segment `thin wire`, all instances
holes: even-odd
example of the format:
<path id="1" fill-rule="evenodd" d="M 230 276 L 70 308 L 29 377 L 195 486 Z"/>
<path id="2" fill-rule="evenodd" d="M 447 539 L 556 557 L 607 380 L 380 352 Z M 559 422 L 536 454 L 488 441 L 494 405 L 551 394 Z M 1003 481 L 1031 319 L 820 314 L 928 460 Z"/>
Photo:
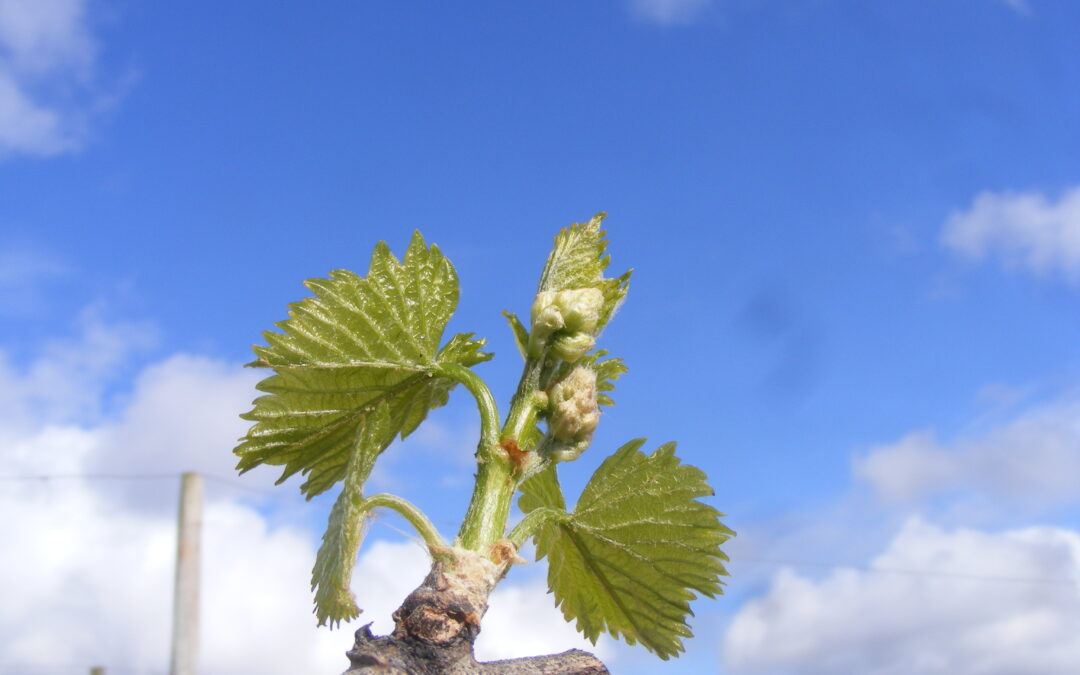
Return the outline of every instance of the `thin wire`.
<path id="1" fill-rule="evenodd" d="M 208 481 L 237 490 L 258 494 L 264 497 L 273 499 L 293 501 L 298 501 L 300 498 L 293 494 L 286 494 L 252 486 L 218 475 L 199 472 L 199 474 Z"/>
<path id="2" fill-rule="evenodd" d="M 81 672 L 87 671 L 91 666 L 84 664 L 34 664 L 20 663 L 4 664 L 0 663 L 0 671 L 10 671 L 18 673 L 23 673 L 29 670 L 60 670 L 69 671 L 77 669 Z M 155 668 L 145 668 L 141 667 L 108 665 L 107 667 L 98 663 L 94 666 L 105 667 L 105 673 L 115 672 L 134 673 L 141 675 L 164 675 L 166 671 Z"/>
<path id="3" fill-rule="evenodd" d="M 129 480 L 134 481 L 149 480 L 178 479 L 183 475 L 182 471 L 174 473 L 136 473 L 128 474 L 106 473 L 64 474 L 38 474 L 0 475 L 0 481 L 28 481 L 73 480 Z M 207 480 L 233 489 L 255 493 L 268 498 L 292 500 L 297 500 L 297 497 L 247 485 L 222 476 L 200 472 L 196 472 Z"/>
<path id="4" fill-rule="evenodd" d="M 1072 585 L 1080 584 L 1080 579 L 1066 579 L 983 575 L 971 573 L 927 570 L 914 570 L 887 568 L 879 568 L 860 565 L 758 558 L 739 557 L 733 562 L 738 563 L 742 562 L 803 567 L 813 567 L 831 569 L 848 569 L 872 573 L 913 576 L 924 576 L 965 579 L 979 581 L 1014 583 L 1032 583 L 1039 584 Z"/>
<path id="5" fill-rule="evenodd" d="M 990 582 L 1065 585 L 1080 585 L 1080 579 L 1017 577 L 944 571 L 877 568 L 862 565 L 747 557 L 740 556 L 733 562 L 738 563 L 764 564 L 831 569 L 847 569 L 880 574 L 963 579 Z M 155 480 L 180 478 L 181 473 L 158 473 L 126 474 L 98 473 L 94 474 L 42 474 L 0 475 L 0 480 L 13 481 L 38 481 L 83 479 L 88 480 Z M 199 472 L 203 477 L 209 481 L 238 490 L 254 493 L 267 498 L 291 501 L 299 501 L 297 497 L 250 486 L 222 476 Z M 376 518 L 375 522 L 410 538 L 410 534 Z"/>
<path id="6" fill-rule="evenodd" d="M 178 478 L 181 474 L 175 473 L 116 474 L 107 473 L 100 473 L 96 474 L 34 474 L 12 475 L 0 475 L 0 480 L 17 481 L 32 481 L 65 480 L 155 480 Z"/>

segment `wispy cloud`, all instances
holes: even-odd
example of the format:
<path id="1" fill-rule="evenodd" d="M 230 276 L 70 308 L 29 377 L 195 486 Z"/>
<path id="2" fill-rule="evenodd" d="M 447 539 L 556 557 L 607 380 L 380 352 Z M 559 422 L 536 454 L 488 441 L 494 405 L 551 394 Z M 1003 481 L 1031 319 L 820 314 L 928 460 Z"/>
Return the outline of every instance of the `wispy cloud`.
<path id="1" fill-rule="evenodd" d="M 1025 15 L 1030 14 L 1031 10 L 1030 6 L 1027 0 L 1000 0 L 1007 6 L 1017 12 Z"/>
<path id="2" fill-rule="evenodd" d="M 663 25 L 673 25 L 690 23 L 700 15 L 708 6 L 712 4 L 712 0 L 629 0 L 630 8 L 633 14 L 643 20 Z"/>
<path id="3" fill-rule="evenodd" d="M 1080 666 L 1080 650 L 1067 636 L 1080 629 L 1080 532 L 1074 527 L 1031 525 L 1032 517 L 1070 513 L 1080 504 L 1080 399 L 1072 391 L 1017 409 L 1027 398 L 1017 391 L 993 386 L 980 396 L 990 406 L 968 430 L 946 439 L 932 430 L 916 430 L 867 451 L 852 462 L 853 488 L 830 507 L 753 527 L 745 526 L 748 552 L 731 551 L 737 578 L 751 578 L 766 586 L 741 606 L 723 633 L 726 671 L 734 674 L 863 672 L 888 673 L 1072 673 Z M 755 562 L 781 565 L 780 572 L 763 579 Z"/>
<path id="4" fill-rule="evenodd" d="M 84 423 L 99 418 L 104 400 L 104 392 L 124 364 L 135 354 L 154 344 L 156 337 L 156 329 L 146 322 L 114 321 L 105 317 L 99 306 L 91 306 L 79 313 L 76 319 L 78 335 L 42 341 L 37 356 L 18 362 L 0 345 L 0 438 L 6 432 L 56 425 Z"/>
<path id="5" fill-rule="evenodd" d="M 1080 597 L 1076 592 L 1080 571 L 1080 532 L 1051 527 L 1033 527 L 996 533 L 970 529 L 945 529 L 918 519 L 910 519 L 865 569 L 839 569 L 818 580 L 798 573 L 787 567 L 774 576 L 769 592 L 744 604 L 725 633 L 723 651 L 728 669 L 731 673 L 860 673 L 945 675 L 955 673 L 1043 673 L 1048 675 L 1074 673 L 1080 665 L 1080 644 L 1073 637 L 1080 628 Z"/>
<path id="6" fill-rule="evenodd" d="M 86 141 L 91 119 L 106 98 L 99 85 L 98 45 L 91 31 L 87 14 L 88 0 L 0 0 L 0 158 L 15 155 L 50 156 L 78 150 Z"/>
<path id="7" fill-rule="evenodd" d="M 1080 185 L 1065 191 L 1056 200 L 1040 192 L 983 192 L 976 197 L 969 208 L 951 213 L 940 236 L 944 246 L 970 259 L 981 260 L 989 256 L 997 256 L 1006 266 L 1024 269 L 1039 276 L 1060 275 L 1075 283 L 1080 282 Z"/>
<path id="8" fill-rule="evenodd" d="M 856 477 L 867 482 L 880 497 L 893 504 L 910 504 L 941 495 L 961 493 L 982 495 L 1007 508 L 1022 506 L 1041 508 L 1077 501 L 1076 485 L 1080 484 L 1080 401 L 1063 400 L 1043 405 L 976 434 L 969 434 L 942 443 L 932 431 L 911 432 L 896 442 L 874 448 L 864 456 L 855 460 L 854 471 Z"/>
<path id="9" fill-rule="evenodd" d="M 58 258 L 37 247 L 19 243 L 0 245 L 0 316 L 23 316 L 37 314 L 45 305 L 45 290 L 51 283 L 71 274 L 72 269 Z"/>

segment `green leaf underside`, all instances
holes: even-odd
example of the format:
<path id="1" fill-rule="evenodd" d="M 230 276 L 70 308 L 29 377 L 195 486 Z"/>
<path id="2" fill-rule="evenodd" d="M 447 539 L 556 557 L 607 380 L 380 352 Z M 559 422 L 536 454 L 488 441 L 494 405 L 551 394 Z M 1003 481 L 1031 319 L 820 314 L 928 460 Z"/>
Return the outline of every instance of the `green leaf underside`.
<path id="1" fill-rule="evenodd" d="M 601 631 L 644 646 L 665 660 L 683 651 L 682 639 L 692 635 L 685 621 L 696 592 L 711 597 L 722 592 L 721 575 L 727 575 L 720 545 L 734 534 L 719 521 L 721 514 L 697 498 L 713 494 L 702 471 L 677 460 L 673 443 L 662 445 L 649 456 L 638 451 L 645 439 L 638 439 L 623 446 L 602 464 L 587 484 L 572 515 L 547 521 L 535 534 L 538 558 L 549 558 L 548 584 L 567 621 L 575 619 L 578 630 L 595 643 Z M 549 467 L 524 483 L 519 505 L 525 513 L 540 507 L 564 508 L 554 469 Z"/>
<path id="2" fill-rule="evenodd" d="M 515 313 L 504 310 L 502 313 L 507 320 L 511 328 L 515 341 L 516 346 L 523 359 L 527 359 L 527 347 L 529 339 L 528 331 Z"/>
<path id="3" fill-rule="evenodd" d="M 606 233 L 600 229 L 605 214 L 600 213 L 585 223 L 576 223 L 561 230 L 555 238 L 554 245 L 543 270 L 537 292 L 587 288 L 596 288 L 602 291 L 605 300 L 596 333 L 608 322 L 626 295 L 632 270 L 614 278 L 604 278 L 603 274 L 610 262 L 610 256 L 604 254 L 607 244 Z"/>
<path id="4" fill-rule="evenodd" d="M 253 347 L 259 358 L 253 365 L 271 367 L 275 372 L 256 386 L 267 394 L 256 399 L 253 409 L 241 417 L 255 422 L 234 452 L 240 457 L 238 468 L 242 473 L 260 464 L 285 466 L 279 483 L 300 471 L 308 476 L 301 489 L 309 498 L 327 490 L 345 477 L 354 452 L 369 452 L 364 427 L 377 409 L 385 407 L 390 438 L 411 434 L 431 409 L 444 405 L 455 382 L 433 374 L 439 364 L 454 363 L 472 366 L 491 357 L 480 350 L 485 341 L 458 334 L 439 350 L 441 336 L 457 304 L 459 293 L 456 271 L 436 246 L 427 247 L 417 231 L 402 261 L 398 261 L 383 242 L 376 247 L 366 279 L 344 269 L 332 272 L 329 279 L 311 279 L 304 284 L 316 294 L 290 306 L 290 318 L 277 324 L 281 332 L 265 332 L 266 346 Z"/>
<path id="5" fill-rule="evenodd" d="M 379 454 L 390 444 L 395 436 L 388 405 L 382 401 L 369 417 L 362 430 L 357 452 L 353 453 L 348 463 L 342 490 L 332 509 L 312 573 L 312 588 L 315 592 L 315 612 L 320 626 L 329 624 L 332 628 L 341 621 L 348 621 L 359 615 L 360 611 L 350 587 L 352 572 L 363 537 L 367 510 L 363 504 L 363 487 Z"/>
<path id="6" fill-rule="evenodd" d="M 545 468 L 523 482 L 520 487 L 521 495 L 518 502 L 519 507 L 524 513 L 528 513 L 537 508 L 550 507 L 566 510 L 565 501 L 556 474 L 556 467 L 555 463 L 549 463 Z"/>

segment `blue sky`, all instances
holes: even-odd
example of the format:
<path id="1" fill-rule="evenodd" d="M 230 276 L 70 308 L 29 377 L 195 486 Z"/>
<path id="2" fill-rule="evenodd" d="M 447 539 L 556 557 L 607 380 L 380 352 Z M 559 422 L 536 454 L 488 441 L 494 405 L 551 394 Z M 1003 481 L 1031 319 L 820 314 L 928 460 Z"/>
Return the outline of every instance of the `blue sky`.
<path id="1" fill-rule="evenodd" d="M 684 660 L 662 663 L 642 651 L 607 645 L 614 673 L 973 672 L 972 652 L 988 659 L 985 672 L 1076 672 L 1080 653 L 1058 643 L 1076 629 L 1080 595 L 1076 582 L 1052 602 L 1021 581 L 1080 577 L 1080 319 L 1075 311 L 1080 273 L 1080 55 L 1074 46 L 1080 6 L 1056 0 L 978 0 L 904 3 L 783 0 L 635 0 L 586 3 L 279 3 L 259 7 L 200 2 L 174 6 L 118 0 L 0 0 L 0 383 L 5 409 L 0 474 L 38 474 L 70 469 L 227 472 L 239 414 L 251 398 L 250 345 L 304 293 L 300 281 L 342 267 L 362 272 L 377 239 L 401 252 L 416 227 L 455 261 L 463 298 L 449 329 L 486 335 L 498 358 L 479 369 L 504 401 L 515 385 L 519 362 L 499 309 L 527 312 L 543 260 L 557 228 L 607 210 L 614 269 L 635 268 L 630 295 L 601 344 L 630 365 L 592 448 L 567 481 L 579 486 L 607 451 L 634 437 L 679 441 L 683 458 L 707 471 L 736 531 L 728 597 L 696 603 L 695 637 Z M 475 420 L 466 394 L 460 391 L 424 433 L 389 453 L 375 480 L 425 507 L 450 532 L 466 506 Z M 258 547 L 287 534 L 300 542 L 294 584 L 302 601 L 312 545 L 329 505 L 233 493 L 219 501 L 262 528 Z M 101 513 L 137 515 L 151 540 L 173 498 L 134 489 L 122 497 L 79 483 Z M 117 645 L 100 657 L 155 672 L 154 657 Z M 87 448 L 61 461 L 45 456 L 60 432 Z M 209 647 L 207 669 L 239 673 L 224 648 Z M 397 531 L 376 526 L 369 541 L 406 546 Z M 883 640 L 934 657 L 919 661 L 877 647 Z M 145 441 L 169 443 L 196 428 L 198 437 L 167 451 Z M 0 632 L 27 645 L 35 640 L 0 620 Z M 941 572 L 1012 580 L 948 579 Z M 907 598 L 921 610 L 894 609 Z"/>

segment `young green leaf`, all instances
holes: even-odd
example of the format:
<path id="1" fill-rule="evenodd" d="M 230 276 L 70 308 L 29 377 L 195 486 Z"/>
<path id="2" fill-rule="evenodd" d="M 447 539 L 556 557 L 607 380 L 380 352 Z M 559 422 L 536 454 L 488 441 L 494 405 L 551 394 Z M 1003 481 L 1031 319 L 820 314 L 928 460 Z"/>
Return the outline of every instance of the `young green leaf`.
<path id="1" fill-rule="evenodd" d="M 452 363 L 471 366 L 492 357 L 480 351 L 485 341 L 458 334 L 440 350 L 441 335 L 457 304 L 459 292 L 456 270 L 435 246 L 428 247 L 417 231 L 400 263 L 382 242 L 376 247 L 366 279 L 343 269 L 331 273 L 329 279 L 311 279 L 304 284 L 316 294 L 290 306 L 290 318 L 277 324 L 282 332 L 264 332 L 268 345 L 253 347 L 259 358 L 253 365 L 272 368 L 276 373 L 257 384 L 267 395 L 259 397 L 244 418 L 255 422 L 234 452 L 240 457 L 238 468 L 242 473 L 260 464 L 285 466 L 279 482 L 300 471 L 309 476 L 301 488 L 310 499 L 344 478 L 354 453 L 379 454 L 386 446 L 375 449 L 366 445 L 364 427 L 380 404 L 387 408 L 389 437 L 409 435 L 431 410 L 444 404 L 455 381 L 436 374 L 440 365 Z"/>
<path id="2" fill-rule="evenodd" d="M 359 615 L 360 610 L 350 589 L 352 572 L 363 536 L 367 512 L 364 502 L 363 487 L 373 467 L 378 454 L 391 443 L 395 435 L 390 423 L 389 407 L 386 402 L 380 402 L 361 431 L 363 437 L 348 463 L 342 490 L 330 513 L 327 529 L 323 536 L 312 574 L 312 588 L 315 592 L 315 612 L 320 626 L 329 623 L 331 627 L 343 620 L 348 621 Z"/>
<path id="3" fill-rule="evenodd" d="M 633 644 L 639 642 L 665 660 L 684 650 L 681 639 L 692 635 L 685 621 L 695 592 L 711 597 L 722 592 L 720 576 L 727 574 L 722 562 L 728 559 L 719 547 L 734 534 L 719 521 L 720 513 L 697 498 L 713 494 L 699 468 L 681 464 L 674 454 L 674 443 L 663 444 L 649 456 L 638 451 L 645 439 L 638 439 L 623 446 L 602 464 L 587 484 L 572 514 L 544 521 L 535 534 L 538 558 L 549 558 L 548 583 L 567 620 L 576 620 L 577 628 L 594 642 L 602 630 Z M 542 507 L 562 511 L 562 498 L 552 468 L 523 483 L 520 506 L 526 513 Z"/>
<path id="4" fill-rule="evenodd" d="M 547 507 L 553 507 L 565 511 L 565 500 L 557 476 L 555 463 L 549 463 L 545 468 L 522 482 L 520 487 L 521 495 L 518 502 L 519 508 L 526 514 L 538 508 Z"/>
<path id="5" fill-rule="evenodd" d="M 517 348 L 523 359 L 527 359 L 527 347 L 529 340 L 529 335 L 527 330 L 515 313 L 504 310 L 502 313 L 507 320 L 512 330 Z"/>
<path id="6" fill-rule="evenodd" d="M 607 245 L 606 232 L 600 230 L 605 213 L 599 213 L 586 223 L 577 223 L 561 230 L 555 238 L 554 245 L 543 270 L 538 288 L 538 293 L 563 291 L 591 288 L 600 290 L 604 298 L 597 325 L 591 334 L 598 335 L 627 294 L 631 270 L 615 278 L 605 278 L 603 274 L 610 262 L 610 256 L 604 253 Z"/>

